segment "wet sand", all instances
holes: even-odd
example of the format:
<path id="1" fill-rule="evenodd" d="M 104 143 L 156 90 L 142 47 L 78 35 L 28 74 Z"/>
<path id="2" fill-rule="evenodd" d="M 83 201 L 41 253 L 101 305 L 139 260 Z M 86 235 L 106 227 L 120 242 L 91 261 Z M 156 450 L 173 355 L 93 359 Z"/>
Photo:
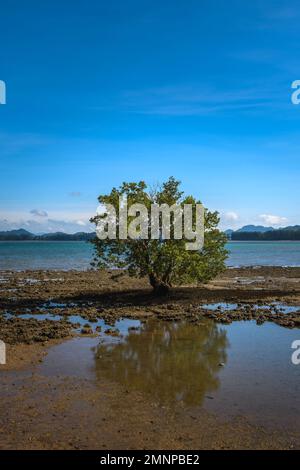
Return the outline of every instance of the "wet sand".
<path id="1" fill-rule="evenodd" d="M 297 330 L 297 308 L 291 313 L 283 313 L 276 306 L 271 312 L 266 308 L 274 302 L 296 307 L 300 304 L 300 268 L 246 268 L 230 269 L 207 286 L 186 286 L 174 289 L 167 298 L 156 298 L 152 296 L 145 280 L 131 279 L 119 272 L 56 272 L 52 271 L 4 272 L 0 273 L 1 317 L 0 329 L 8 343 L 8 364 L 0 367 L 1 392 L 0 411 L 0 449 L 11 449 L 217 449 L 253 448 L 258 449 L 300 448 L 300 434 L 293 428 L 278 429 L 257 425 L 247 416 L 224 417 L 221 413 L 209 412 L 200 407 L 186 406 L 180 399 L 174 404 L 160 402 L 154 394 L 144 393 L 141 388 L 129 388 L 125 382 L 115 380 L 107 374 L 97 374 L 97 382 L 90 376 L 57 372 L 48 373 L 46 355 L 49 350 L 49 358 L 55 363 L 51 351 L 55 351 L 54 346 L 71 337 L 88 338 L 90 334 L 81 334 L 82 328 L 75 330 L 70 320 L 71 316 L 79 315 L 92 326 L 100 318 L 112 327 L 105 336 L 110 337 L 117 319 L 126 317 L 145 320 L 180 320 L 200 326 L 206 316 L 222 324 L 243 319 L 252 319 L 258 323 L 271 321 Z M 203 304 L 220 303 L 236 303 L 236 309 L 228 311 L 203 309 Z M 18 316 L 41 313 L 61 316 L 61 321 L 26 319 Z M 9 319 L 5 318 L 6 313 L 13 315 Z"/>
<path id="2" fill-rule="evenodd" d="M 126 388 L 103 379 L 102 384 L 94 385 L 92 381 L 69 377 L 45 377 L 29 372 L 21 374 L 11 374 L 1 378 L 1 402 L 0 449 L 237 449 L 241 448 L 250 449 L 286 449 L 299 448 L 299 436 L 292 433 L 281 434 L 250 424 L 245 416 L 226 421 L 202 410 L 188 412 L 179 405 L 175 408 L 168 408 L 146 398 L 140 392 L 128 392 Z"/>

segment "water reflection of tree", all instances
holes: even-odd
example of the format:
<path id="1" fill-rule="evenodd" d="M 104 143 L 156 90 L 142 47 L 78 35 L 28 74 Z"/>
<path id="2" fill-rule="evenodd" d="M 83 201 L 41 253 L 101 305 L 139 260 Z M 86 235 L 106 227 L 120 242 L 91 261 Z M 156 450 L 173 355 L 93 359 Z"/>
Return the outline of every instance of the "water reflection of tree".
<path id="1" fill-rule="evenodd" d="M 182 322 L 181 323 L 149 321 L 142 326 L 141 332 L 131 332 L 122 342 L 114 344 L 100 344 L 96 352 L 96 373 L 123 384 L 129 389 L 134 389 L 150 393 L 154 399 L 164 402 L 173 402 L 180 399 L 187 405 L 192 406 L 201 404 L 206 393 L 218 389 L 219 385 L 220 362 L 226 362 L 226 349 L 228 345 L 226 332 L 211 322 L 200 325 Z"/>

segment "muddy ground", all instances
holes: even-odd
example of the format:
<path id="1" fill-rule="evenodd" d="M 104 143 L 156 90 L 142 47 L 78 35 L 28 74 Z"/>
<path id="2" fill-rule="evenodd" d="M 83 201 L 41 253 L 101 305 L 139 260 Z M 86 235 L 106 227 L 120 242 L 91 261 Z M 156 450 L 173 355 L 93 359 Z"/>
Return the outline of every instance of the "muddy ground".
<path id="1" fill-rule="evenodd" d="M 105 379 L 95 387 L 91 381 L 69 377 L 45 377 L 35 373 L 34 369 L 20 374 L 7 374 L 1 378 L 0 425 L 0 449 L 179 449 L 299 449 L 300 441 L 299 435 L 291 432 L 281 432 L 269 430 L 250 424 L 245 416 L 229 420 L 223 420 L 203 410 L 188 410 L 181 406 L 173 407 L 164 406 L 148 399 L 142 393 L 127 390 L 119 384 L 111 383 Z"/>
<path id="2" fill-rule="evenodd" d="M 180 405 L 170 408 L 150 400 L 141 393 L 127 390 L 122 385 L 110 382 L 106 379 L 96 385 L 89 380 L 66 376 L 48 377 L 40 375 L 37 368 L 50 346 L 81 332 L 74 332 L 74 326 L 67 320 L 70 315 L 79 315 L 90 322 L 103 317 L 111 326 L 119 317 L 142 318 L 156 317 L 170 320 L 183 318 L 193 322 L 200 322 L 205 315 L 219 322 L 254 319 L 258 322 L 273 321 L 289 328 L 298 328 L 300 311 L 289 314 L 283 313 L 277 307 L 267 308 L 273 301 L 296 306 L 300 305 L 300 268 L 266 268 L 229 269 L 207 286 L 185 286 L 173 289 L 167 297 L 159 298 L 152 296 L 146 280 L 131 279 L 124 273 L 114 271 L 100 272 L 53 271 L 0 272 L 0 337 L 7 342 L 8 364 L 0 367 L 1 398 L 0 403 L 0 449 L 211 449 L 235 449 L 239 448 L 260 449 L 291 449 L 300 448 L 300 434 L 261 428 L 248 421 L 246 416 L 225 420 L 199 409 L 188 411 Z M 58 322 L 19 318 L 18 314 L 56 313 L 62 318 Z M 237 303 L 236 309 L 228 311 L 206 311 L 201 305 L 217 302 Z"/>
<path id="3" fill-rule="evenodd" d="M 0 272 L 0 327 L 5 341 L 12 344 L 20 342 L 38 342 L 70 336 L 70 326 L 67 319 L 71 315 L 79 315 L 92 323 L 100 317 L 113 324 L 119 317 L 142 318 L 155 317 L 168 320 L 184 318 L 194 322 L 201 321 L 201 317 L 209 317 L 219 322 L 228 323 L 235 320 L 245 320 L 254 319 L 259 323 L 271 321 L 290 328 L 300 326 L 300 268 L 263 267 L 259 268 L 242 268 L 230 269 L 207 285 L 174 287 L 166 297 L 156 297 L 152 295 L 147 279 L 132 279 L 125 272 L 112 271 L 100 272 L 94 271 L 48 271 Z M 54 325 L 48 322 L 40 326 L 33 320 L 18 319 L 17 314 L 49 313 L 61 316 L 61 320 Z M 221 302 L 237 304 L 233 310 L 227 311 L 221 308 L 211 311 L 203 308 L 204 304 Z M 289 313 L 284 313 L 272 302 L 277 302 L 293 306 L 299 306 L 299 310 Z M 13 314 L 12 318 L 4 318 L 6 313 Z"/>

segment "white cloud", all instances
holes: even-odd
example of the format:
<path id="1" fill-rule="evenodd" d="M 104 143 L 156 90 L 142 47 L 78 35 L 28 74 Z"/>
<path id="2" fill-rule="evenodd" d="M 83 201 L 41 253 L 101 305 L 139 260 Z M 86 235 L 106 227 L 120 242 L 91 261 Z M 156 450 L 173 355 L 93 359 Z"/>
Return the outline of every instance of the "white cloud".
<path id="1" fill-rule="evenodd" d="M 39 217 L 48 217 L 48 213 L 45 211 L 43 210 L 33 209 L 29 212 L 33 215 Z"/>
<path id="2" fill-rule="evenodd" d="M 235 222 L 239 219 L 239 215 L 235 212 L 234 211 L 230 211 L 223 214 L 222 215 L 223 220 L 229 222 Z"/>
<path id="3" fill-rule="evenodd" d="M 258 217 L 266 224 L 269 225 L 282 225 L 286 223 L 288 219 L 285 217 L 280 216 L 276 215 L 266 214 L 262 214 Z"/>
<path id="4" fill-rule="evenodd" d="M 86 223 L 83 221 L 82 220 L 78 220 L 76 223 L 81 226 L 86 226 Z"/>

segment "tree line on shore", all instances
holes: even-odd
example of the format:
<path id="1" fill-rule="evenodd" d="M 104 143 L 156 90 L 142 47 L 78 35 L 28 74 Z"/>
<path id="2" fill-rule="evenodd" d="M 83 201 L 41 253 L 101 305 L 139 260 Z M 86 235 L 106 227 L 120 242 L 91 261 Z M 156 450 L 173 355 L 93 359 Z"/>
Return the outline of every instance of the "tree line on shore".
<path id="1" fill-rule="evenodd" d="M 233 241 L 300 241 L 300 226 L 296 226 L 294 227 L 290 227 L 262 232 L 250 232 L 236 231 L 231 233 L 230 238 Z"/>
<path id="2" fill-rule="evenodd" d="M 0 241 L 87 241 L 92 240 L 96 235 L 95 231 L 92 233 L 78 232 L 74 234 L 69 234 L 61 232 L 50 233 L 38 235 L 32 233 L 23 229 L 18 229 L 20 230 L 0 231 Z"/>
<path id="3" fill-rule="evenodd" d="M 78 232 L 73 234 L 69 234 L 61 232 L 50 233 L 37 235 L 23 229 L 18 230 L 0 231 L 0 241 L 88 241 L 93 240 L 96 236 L 95 232 L 88 233 L 84 232 Z M 274 229 L 262 232 L 258 231 L 243 231 L 243 229 L 236 231 L 231 231 L 225 232 L 229 240 L 236 241 L 300 241 L 300 226 L 295 226 L 293 227 L 288 227 L 280 229 Z"/>

